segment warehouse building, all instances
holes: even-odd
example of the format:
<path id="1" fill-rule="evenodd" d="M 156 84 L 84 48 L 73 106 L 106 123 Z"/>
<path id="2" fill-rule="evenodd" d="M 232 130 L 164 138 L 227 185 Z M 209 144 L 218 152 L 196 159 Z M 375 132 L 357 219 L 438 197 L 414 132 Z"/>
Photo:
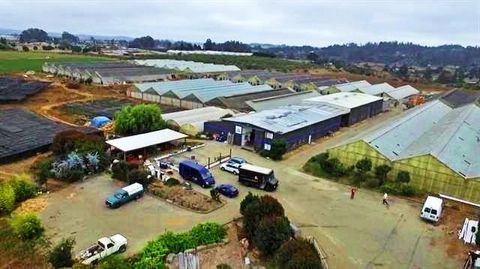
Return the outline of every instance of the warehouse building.
<path id="1" fill-rule="evenodd" d="M 129 96 L 153 102 L 190 109 L 208 106 L 207 103 L 212 100 L 219 97 L 226 97 L 244 94 L 270 91 L 273 89 L 267 85 L 263 85 L 253 86 L 246 82 L 242 83 L 233 83 L 230 81 L 217 81 L 210 78 L 206 79 L 184 80 L 135 84 L 135 89 L 127 93 Z"/>
<path id="2" fill-rule="evenodd" d="M 355 91 L 376 96 L 378 96 L 382 97 L 387 93 L 392 91 L 396 88 L 387 83 L 378 83 L 380 84 L 369 85 L 371 86 L 362 87 L 356 90 Z"/>
<path id="3" fill-rule="evenodd" d="M 226 118 L 221 121 L 205 123 L 204 131 L 210 135 L 217 134 L 230 137 L 230 141 L 234 144 L 240 146 L 253 149 L 257 151 L 271 150 L 271 145 L 273 140 L 280 139 L 285 141 L 288 149 L 292 149 L 303 144 L 309 144 L 313 140 L 332 133 L 340 128 L 341 120 L 341 116 L 349 111 L 340 108 L 326 104 L 321 104 L 317 105 L 292 105 L 264 111 L 244 115 L 236 117 Z"/>
<path id="4" fill-rule="evenodd" d="M 176 129 L 183 133 L 193 136 L 197 135 L 199 133 L 203 132 L 204 124 L 206 121 L 210 121 L 219 120 L 224 117 L 228 116 L 232 116 L 236 114 L 232 110 L 215 107 L 204 107 L 200 108 L 163 114 L 162 113 L 162 117 L 170 128 Z"/>
<path id="5" fill-rule="evenodd" d="M 306 91 L 304 92 L 290 92 L 282 95 L 267 97 L 251 100 L 246 102 L 247 104 L 252 110 L 257 112 L 276 108 L 283 106 L 302 103 L 306 99 L 320 96 L 319 92 L 313 91 Z"/>
<path id="6" fill-rule="evenodd" d="M 411 178 L 411 184 L 422 190 L 433 193 L 441 193 L 478 203 L 480 202 L 480 163 L 478 159 L 480 151 L 480 109 L 477 104 L 473 103 L 454 108 L 442 100 L 438 100 L 423 105 L 411 110 L 407 114 L 392 120 L 376 129 L 360 136 L 356 141 L 328 150 L 330 156 L 339 158 L 344 165 L 353 165 L 360 159 L 369 158 L 375 166 L 386 164 L 392 167 L 390 174 L 393 178 L 400 171 L 409 171 Z"/>
<path id="7" fill-rule="evenodd" d="M 357 81 L 338 84 L 327 86 L 320 87 L 318 90 L 323 94 L 328 94 L 342 92 L 350 92 L 357 91 L 361 88 L 363 88 L 371 86 L 369 82 L 365 80 L 360 80 L 362 81 Z"/>
<path id="8" fill-rule="evenodd" d="M 388 99 L 392 101 L 390 102 L 395 105 L 399 104 L 403 104 L 407 102 L 408 102 L 409 98 L 413 96 L 419 95 L 421 93 L 417 89 L 409 85 L 403 85 L 405 86 L 398 87 L 391 91 L 387 92 L 386 92 L 384 96 Z"/>
<path id="9" fill-rule="evenodd" d="M 356 92 L 340 92 L 327 95 L 305 99 L 303 103 L 310 104 L 327 104 L 339 107 L 339 108 L 347 110 L 349 113 L 342 115 L 342 126 L 349 126 L 374 116 L 382 112 L 383 110 L 383 99 L 379 97 Z"/>

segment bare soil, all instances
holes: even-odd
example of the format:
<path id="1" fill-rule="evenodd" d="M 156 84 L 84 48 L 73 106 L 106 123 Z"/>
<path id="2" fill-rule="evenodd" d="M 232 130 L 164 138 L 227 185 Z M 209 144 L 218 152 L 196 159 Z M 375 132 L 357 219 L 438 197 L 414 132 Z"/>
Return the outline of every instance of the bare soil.
<path id="1" fill-rule="evenodd" d="M 149 187 L 149 191 L 156 196 L 172 202 L 173 204 L 196 211 L 204 213 L 212 211 L 219 208 L 224 205 L 224 202 L 218 202 L 213 200 L 208 196 L 194 190 L 186 190 L 183 186 L 179 185 L 171 186 L 167 186 L 160 182 L 153 182 Z"/>

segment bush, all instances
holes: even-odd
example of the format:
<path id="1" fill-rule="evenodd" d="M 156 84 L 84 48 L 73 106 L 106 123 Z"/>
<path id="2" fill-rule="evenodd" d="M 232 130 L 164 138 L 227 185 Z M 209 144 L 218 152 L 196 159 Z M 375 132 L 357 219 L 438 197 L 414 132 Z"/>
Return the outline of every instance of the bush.
<path id="1" fill-rule="evenodd" d="M 291 238 L 292 233 L 289 220 L 284 216 L 269 216 L 271 217 L 266 217 L 261 220 L 257 227 L 253 238 L 253 242 L 258 249 L 265 255 L 272 255 L 279 249 L 282 244 Z"/>
<path id="2" fill-rule="evenodd" d="M 128 181 L 129 166 L 127 162 L 123 161 L 119 161 L 119 162 L 113 164 L 112 167 L 112 177 L 115 179 L 126 182 Z"/>
<path id="3" fill-rule="evenodd" d="M 141 169 L 135 169 L 130 171 L 129 171 L 127 175 L 129 184 L 138 183 L 142 184 L 145 188 L 146 187 L 153 182 L 154 178 L 153 177 L 149 177 L 149 175 L 145 170 Z"/>
<path id="4" fill-rule="evenodd" d="M 414 196 L 418 194 L 418 190 L 413 186 L 408 184 L 402 184 L 401 189 L 401 195 L 408 196 Z"/>
<path id="5" fill-rule="evenodd" d="M 112 255 L 101 260 L 97 266 L 96 268 L 99 269 L 129 269 L 134 267 L 125 259 L 122 256 L 118 255 Z"/>
<path id="6" fill-rule="evenodd" d="M 34 214 L 19 214 L 13 216 L 10 220 L 10 225 L 14 231 L 21 239 L 26 240 L 33 240 L 37 239 L 41 237 L 44 231 L 44 229 L 39 218 Z"/>
<path id="7" fill-rule="evenodd" d="M 54 138 L 51 148 L 55 155 L 60 155 L 69 154 L 70 152 L 75 151 L 82 154 L 97 152 L 99 154 L 103 154 L 105 147 L 105 140 L 103 136 L 95 135 L 88 135 L 77 130 L 71 129 L 57 133 Z"/>
<path id="8" fill-rule="evenodd" d="M 366 158 L 365 158 L 358 161 L 355 166 L 356 170 L 361 174 L 364 175 L 371 170 L 372 166 L 372 163 L 370 159 Z"/>
<path id="9" fill-rule="evenodd" d="M 281 160 L 283 155 L 285 154 L 287 150 L 285 141 L 280 139 L 276 139 L 272 141 L 272 142 L 270 151 L 265 151 L 267 150 L 262 151 L 262 156 L 267 157 L 269 157 L 274 160 Z"/>
<path id="10" fill-rule="evenodd" d="M 35 182 L 40 186 L 44 185 L 47 182 L 48 178 L 52 176 L 52 168 L 53 160 L 52 158 L 48 158 L 46 159 L 40 159 L 34 162 L 30 168 L 30 171 L 33 173 Z"/>
<path id="11" fill-rule="evenodd" d="M 344 165 L 338 158 L 329 158 L 329 154 L 326 152 L 317 155 L 313 157 L 309 160 L 305 166 L 305 170 L 310 173 L 316 176 L 322 177 L 326 175 L 327 176 L 336 177 L 340 177 L 344 176 L 348 173 L 348 169 Z"/>
<path id="12" fill-rule="evenodd" d="M 55 268 L 72 267 L 74 263 L 72 256 L 72 252 L 75 241 L 73 238 L 67 238 L 69 239 L 64 239 L 59 243 L 50 251 L 48 256 L 48 260 L 52 265 Z"/>
<path id="13" fill-rule="evenodd" d="M 9 184 L 7 183 L 4 183 L 0 184 L 0 214 L 7 214 L 11 212 L 14 209 L 16 200 L 14 188 Z"/>
<path id="14" fill-rule="evenodd" d="M 154 104 L 139 104 L 141 105 L 130 106 L 126 106 L 120 111 L 115 114 L 115 132 L 119 134 L 126 135 L 132 135 L 150 132 L 162 129 L 166 127 L 166 123 L 162 118 L 160 109 L 158 105 Z"/>
<path id="15" fill-rule="evenodd" d="M 393 194 L 400 194 L 401 190 L 401 186 L 398 184 L 394 182 L 387 182 L 380 187 L 381 191 L 386 193 Z"/>
<path id="16" fill-rule="evenodd" d="M 399 183 L 409 183 L 410 181 L 410 176 L 409 172 L 405 171 L 399 171 L 397 175 L 396 181 Z"/>
<path id="17" fill-rule="evenodd" d="M 220 199 L 220 195 L 219 191 L 215 188 L 212 188 L 210 191 L 211 199 L 218 202 L 222 201 Z"/>
<path id="18" fill-rule="evenodd" d="M 320 258 L 313 245 L 306 240 L 302 239 L 300 240 L 290 240 L 286 242 L 281 246 L 276 255 L 276 262 L 279 269 L 296 269 L 300 268 L 309 269 L 322 269 L 322 266 Z"/>
<path id="19" fill-rule="evenodd" d="M 284 216 L 284 210 L 281 204 L 274 198 L 268 195 L 260 197 L 256 200 L 249 203 L 244 210 L 244 225 L 247 236 L 248 239 L 252 240 L 254 236 L 258 226 L 261 220 L 266 217 Z"/>
<path id="20" fill-rule="evenodd" d="M 230 265 L 222 263 L 223 264 L 218 264 L 216 267 L 216 269 L 232 269 L 232 267 Z"/>
<path id="21" fill-rule="evenodd" d="M 12 186 L 14 190 L 15 194 L 15 200 L 17 203 L 22 202 L 33 197 L 37 194 L 38 190 L 36 186 L 31 181 L 31 180 L 28 175 L 22 174 L 24 175 L 17 175 L 9 182 Z"/>
<path id="22" fill-rule="evenodd" d="M 180 181 L 174 178 L 168 178 L 166 182 L 164 184 L 167 186 L 172 187 L 170 186 L 175 186 L 180 184 Z"/>
<path id="23" fill-rule="evenodd" d="M 376 188 L 380 186 L 381 186 L 380 180 L 377 178 L 368 178 L 365 183 L 366 186 L 370 188 Z"/>

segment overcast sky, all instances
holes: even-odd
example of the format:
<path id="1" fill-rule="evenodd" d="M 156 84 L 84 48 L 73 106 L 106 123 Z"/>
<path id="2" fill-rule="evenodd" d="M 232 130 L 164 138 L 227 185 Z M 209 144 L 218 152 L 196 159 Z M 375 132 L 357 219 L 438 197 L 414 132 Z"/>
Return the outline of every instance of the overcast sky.
<path id="1" fill-rule="evenodd" d="M 353 42 L 360 43 L 384 41 L 406 41 L 428 45 L 455 44 L 480 46 L 480 0 L 441 0 L 437 1 L 419 0 L 376 0 L 364 1 L 360 0 L 316 1 L 294 0 L 287 1 L 251 0 L 186 1 L 132 0 L 0 0 L 0 28 L 17 29 L 21 30 L 31 27 L 38 27 L 50 32 L 68 31 L 75 34 L 118 35 L 135 37 L 149 35 L 158 39 L 184 40 L 198 42 L 210 38 L 214 41 L 238 40 L 250 43 L 254 42 L 279 44 L 323 46 Z"/>

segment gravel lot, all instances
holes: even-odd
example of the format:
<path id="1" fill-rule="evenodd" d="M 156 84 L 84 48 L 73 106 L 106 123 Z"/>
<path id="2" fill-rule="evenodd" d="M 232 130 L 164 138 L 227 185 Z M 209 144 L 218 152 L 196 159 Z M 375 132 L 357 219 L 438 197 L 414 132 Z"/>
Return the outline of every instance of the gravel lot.
<path id="1" fill-rule="evenodd" d="M 273 162 L 237 147 L 232 147 L 233 155 L 243 157 L 252 163 L 273 168 L 280 181 L 279 189 L 273 195 L 282 203 L 291 221 L 301 227 L 303 234 L 315 236 L 326 252 L 332 268 L 460 268 L 462 262 L 446 256 L 443 244 L 435 244 L 445 235 L 441 226 L 435 227 L 422 221 L 418 217 L 421 205 L 398 198 L 392 197 L 390 210 L 382 206 L 382 194 L 360 189 L 354 200 L 350 200 L 348 186 L 343 185 L 310 176 L 301 172 L 300 167 L 309 157 L 321 151 L 326 146 L 338 143 L 358 133 L 365 125 L 359 125 L 323 142 L 308 146 L 292 154 L 283 162 Z M 75 236 L 77 241 L 76 250 L 86 247 L 101 236 L 122 232 L 129 240 L 128 254 L 141 249 L 147 242 L 166 230 L 183 231 L 190 229 L 195 224 L 207 221 L 226 222 L 239 215 L 238 210 L 241 199 L 249 191 L 261 194 L 265 192 L 238 185 L 234 176 L 213 167 L 212 171 L 218 183 L 232 183 L 240 189 L 240 196 L 229 200 L 226 206 L 209 214 L 200 214 L 184 210 L 147 195 L 143 198 L 115 210 L 107 209 L 103 204 L 104 198 L 120 186 L 104 175 L 72 185 L 58 192 L 50 194 L 48 198 L 48 207 L 40 214 L 47 228 L 47 233 L 56 241 L 68 236 Z M 228 152 L 229 146 L 214 142 L 208 142 L 206 146 L 188 154 L 207 156 L 221 152 Z M 206 194 L 209 190 L 200 190 Z"/>

